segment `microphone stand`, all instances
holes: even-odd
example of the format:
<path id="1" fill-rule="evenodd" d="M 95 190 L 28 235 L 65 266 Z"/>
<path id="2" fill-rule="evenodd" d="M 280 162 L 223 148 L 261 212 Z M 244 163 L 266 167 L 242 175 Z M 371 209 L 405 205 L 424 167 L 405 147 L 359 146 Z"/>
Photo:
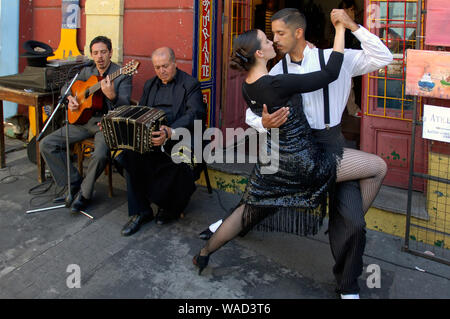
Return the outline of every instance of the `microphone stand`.
<path id="1" fill-rule="evenodd" d="M 35 142 L 39 142 L 47 128 L 50 123 L 57 112 L 61 105 L 65 105 L 65 118 L 66 134 L 65 138 L 66 146 L 66 161 L 67 181 L 68 195 L 67 195 L 65 204 L 50 207 L 31 210 L 26 211 L 26 215 L 27 214 L 66 207 L 69 208 L 73 198 L 71 191 L 70 164 L 71 166 L 70 159 L 69 136 L 68 106 L 67 97 L 71 91 L 71 88 L 77 79 L 81 71 L 81 68 L 75 75 L 63 95 L 59 98 L 57 106 L 48 120 L 46 124 L 37 138 Z M 85 212 L 81 211 L 80 212 L 91 219 L 93 219 L 93 217 Z"/>

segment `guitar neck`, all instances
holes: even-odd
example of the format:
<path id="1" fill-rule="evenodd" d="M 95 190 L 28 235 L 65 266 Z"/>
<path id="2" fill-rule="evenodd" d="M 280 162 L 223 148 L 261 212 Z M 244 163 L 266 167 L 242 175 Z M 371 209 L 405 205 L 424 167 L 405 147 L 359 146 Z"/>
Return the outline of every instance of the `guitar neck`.
<path id="1" fill-rule="evenodd" d="M 89 90 L 89 95 L 91 95 L 98 91 L 100 88 L 101 90 L 101 84 L 102 83 L 98 82 L 97 83 L 90 87 Z M 110 80 L 111 82 L 116 78 L 122 74 L 122 68 L 120 68 L 120 69 L 116 71 L 111 74 L 109 74 Z"/>

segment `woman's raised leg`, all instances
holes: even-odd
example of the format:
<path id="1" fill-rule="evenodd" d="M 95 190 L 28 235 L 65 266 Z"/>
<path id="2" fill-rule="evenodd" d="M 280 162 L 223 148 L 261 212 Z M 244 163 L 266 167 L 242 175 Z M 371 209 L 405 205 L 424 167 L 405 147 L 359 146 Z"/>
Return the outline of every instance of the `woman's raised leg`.
<path id="1" fill-rule="evenodd" d="M 360 180 L 361 195 L 362 197 L 364 214 L 369 209 L 377 194 L 381 186 L 383 180 L 387 172 L 387 165 L 383 159 L 376 155 L 357 150 L 345 148 L 344 151 L 343 157 L 337 169 L 337 178 L 336 182 L 339 182 L 351 180 Z"/>

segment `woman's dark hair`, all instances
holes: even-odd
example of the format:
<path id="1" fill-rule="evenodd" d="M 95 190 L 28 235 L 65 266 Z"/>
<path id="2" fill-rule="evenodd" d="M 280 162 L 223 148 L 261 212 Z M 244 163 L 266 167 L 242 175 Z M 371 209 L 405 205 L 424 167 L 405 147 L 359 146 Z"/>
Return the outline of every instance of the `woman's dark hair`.
<path id="1" fill-rule="evenodd" d="M 348 9 L 352 7 L 353 7 L 355 11 L 358 9 L 356 4 L 355 0 L 343 0 L 339 3 L 338 8 L 341 9 Z"/>
<path id="2" fill-rule="evenodd" d="M 97 43 L 104 43 L 107 47 L 110 52 L 112 49 L 112 44 L 110 39 L 105 36 L 97 36 L 91 41 L 90 46 L 90 50 L 92 53 L 92 46 Z"/>
<path id="3" fill-rule="evenodd" d="M 256 29 L 252 29 L 241 34 L 234 40 L 232 53 L 230 63 L 230 67 L 237 70 L 242 71 L 248 71 L 253 64 L 254 66 L 255 60 L 254 54 L 257 50 L 261 49 L 261 45 L 260 41 L 257 36 L 259 31 Z"/>

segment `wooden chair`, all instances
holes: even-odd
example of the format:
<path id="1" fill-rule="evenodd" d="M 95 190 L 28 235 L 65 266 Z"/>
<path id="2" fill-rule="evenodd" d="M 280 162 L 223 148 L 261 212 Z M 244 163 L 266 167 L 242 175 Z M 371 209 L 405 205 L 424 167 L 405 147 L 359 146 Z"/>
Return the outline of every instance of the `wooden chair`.
<path id="1" fill-rule="evenodd" d="M 78 169 L 81 176 L 83 176 L 83 161 L 85 157 L 89 157 L 91 153 L 94 149 L 94 138 L 88 138 L 84 140 L 76 143 L 75 142 L 74 148 L 74 152 L 77 156 L 78 165 Z M 112 179 L 112 159 L 110 155 L 108 157 L 107 164 L 105 168 L 105 173 L 108 177 L 108 196 L 111 197 L 113 196 Z"/>

